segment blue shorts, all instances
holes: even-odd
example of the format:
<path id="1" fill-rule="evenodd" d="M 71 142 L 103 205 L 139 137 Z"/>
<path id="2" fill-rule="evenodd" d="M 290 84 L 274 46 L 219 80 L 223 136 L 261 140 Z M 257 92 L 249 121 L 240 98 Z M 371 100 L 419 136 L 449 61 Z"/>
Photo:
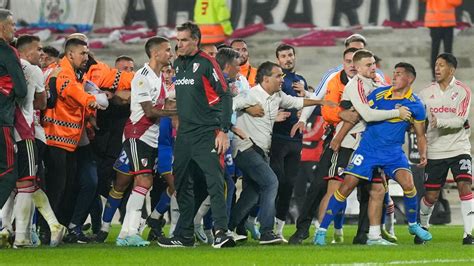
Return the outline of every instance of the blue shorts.
<path id="1" fill-rule="evenodd" d="M 124 149 L 122 149 L 119 156 L 116 160 L 113 166 L 114 169 L 118 172 L 128 175 L 132 175 L 131 172 L 131 168 L 129 160 L 127 155 Z"/>
<path id="2" fill-rule="evenodd" d="M 373 173 L 376 168 L 380 168 L 389 178 L 394 179 L 396 171 L 404 169 L 411 172 L 407 157 L 400 147 L 389 150 L 378 150 L 362 147 L 364 146 L 359 146 L 357 150 L 353 154 L 350 162 L 343 173 L 348 174 L 365 180 L 372 181 Z"/>

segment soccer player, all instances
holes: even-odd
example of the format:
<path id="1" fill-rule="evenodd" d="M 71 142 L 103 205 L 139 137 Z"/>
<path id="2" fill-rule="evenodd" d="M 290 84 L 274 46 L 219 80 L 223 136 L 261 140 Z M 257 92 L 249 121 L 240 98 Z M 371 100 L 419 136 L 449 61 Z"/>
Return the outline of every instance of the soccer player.
<path id="1" fill-rule="evenodd" d="M 130 117 L 125 126 L 124 135 L 123 149 L 130 163 L 130 175 L 122 175 L 123 179 L 117 179 L 112 191 L 111 195 L 121 196 L 128 185 L 134 180 L 134 185 L 126 207 L 126 213 L 119 236 L 116 241 L 116 246 L 145 246 L 150 245 L 148 241 L 143 240 L 139 234 L 141 211 L 145 197 L 153 183 L 153 168 L 155 164 L 158 135 L 159 127 L 156 120 L 163 116 L 173 115 L 175 111 L 163 110 L 165 102 L 166 94 L 161 72 L 163 66 L 168 64 L 172 56 L 170 43 L 168 39 L 161 37 L 152 37 L 145 43 L 145 51 L 150 61 L 136 72 L 132 81 L 131 113 Z"/>
<path id="2" fill-rule="evenodd" d="M 448 170 L 451 170 L 458 189 L 461 202 L 461 213 L 464 225 L 463 244 L 473 245 L 472 233 L 473 213 L 473 195 L 471 190 L 472 180 L 471 144 L 469 138 L 471 134 L 468 121 L 471 99 L 471 89 L 454 77 L 457 66 L 457 59 L 453 54 L 443 53 L 437 57 L 435 65 L 435 81 L 420 93 L 420 98 L 425 102 L 429 124 L 427 129 L 428 161 L 425 172 L 427 177 L 425 184 L 426 191 L 420 203 L 420 217 L 421 227 L 429 228 L 429 220 L 433 211 L 434 205 L 438 199 L 440 190 L 444 185 L 448 174 Z M 423 243 L 422 239 L 415 237 L 415 244 Z"/>
<path id="3" fill-rule="evenodd" d="M 174 163 L 175 183 L 180 214 L 177 227 L 172 238 L 159 238 L 158 245 L 166 247 L 173 247 L 194 246 L 194 226 L 195 206 L 200 204 L 209 194 L 211 201 L 211 207 L 216 233 L 213 248 L 236 246 L 234 240 L 226 234 L 228 221 L 224 191 L 224 182 L 223 169 L 220 161 L 229 146 L 227 134 L 231 127 L 232 99 L 219 66 L 213 58 L 198 49 L 201 38 L 201 32 L 196 24 L 189 22 L 183 24 L 177 28 L 178 56 L 174 63 L 176 74 L 176 81 L 175 85 L 179 125 L 175 147 L 175 159 Z"/>
<path id="4" fill-rule="evenodd" d="M 358 147 L 355 151 L 350 162 L 344 171 L 345 175 L 343 183 L 330 199 L 323 219 L 315 237 L 315 245 L 325 245 L 326 231 L 334 216 L 340 213 L 345 207 L 346 199 L 357 185 L 361 179 L 371 182 L 374 176 L 373 171 L 378 167 L 382 169 L 388 177 L 396 180 L 401 186 L 404 192 L 404 202 L 409 225 L 409 234 L 415 234 L 425 241 L 431 240 L 431 234 L 416 223 L 417 209 L 417 203 L 416 190 L 413 183 L 413 179 L 407 159 L 402 149 L 407 128 L 413 124 L 417 136 L 421 159 L 419 166 L 426 166 L 426 140 L 424 134 L 424 125 L 425 113 L 423 105 L 419 98 L 413 94 L 411 87 L 416 77 L 415 67 L 407 63 L 398 63 L 395 67 L 393 79 L 393 86 L 382 87 L 375 90 L 366 98 L 362 97 L 373 109 L 390 110 L 402 106 L 410 109 L 413 119 L 408 121 L 404 119 L 396 118 L 378 122 L 369 122 Z M 383 241 L 380 234 L 380 223 L 376 228 L 370 227 L 368 245 L 396 245 L 387 241 Z M 380 207 L 378 215 L 380 222 Z M 411 118 L 407 115 L 406 119 Z"/>

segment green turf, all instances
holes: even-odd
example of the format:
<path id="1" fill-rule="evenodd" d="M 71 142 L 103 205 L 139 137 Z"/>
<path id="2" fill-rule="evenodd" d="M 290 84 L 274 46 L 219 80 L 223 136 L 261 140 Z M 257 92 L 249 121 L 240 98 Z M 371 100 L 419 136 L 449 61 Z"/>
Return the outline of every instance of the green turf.
<path id="1" fill-rule="evenodd" d="M 461 246 L 462 226 L 436 226 L 431 228 L 434 240 L 427 245 L 415 246 L 404 225 L 396 228 L 399 241 L 399 246 L 381 247 L 358 246 L 350 244 L 356 228 L 352 226 L 345 226 L 345 245 L 329 245 L 325 247 L 318 247 L 311 245 L 312 237 L 301 246 L 290 246 L 286 245 L 272 246 L 258 246 L 257 242 L 251 240 L 232 249 L 217 250 L 210 247 L 201 245 L 195 248 L 177 249 L 166 249 L 158 247 L 156 243 L 152 243 L 152 247 L 140 248 L 120 248 L 115 246 L 114 241 L 119 226 L 114 226 L 112 233 L 105 244 L 71 245 L 63 245 L 57 248 L 40 247 L 35 249 L 7 250 L 0 250 L 0 265 L 23 264 L 33 265 L 40 264 L 57 264 L 66 265 L 70 264 L 99 265 L 138 264 L 181 265 L 302 265 L 329 264 L 359 264 L 371 263 L 371 265 L 389 263 L 399 265 L 423 264 L 428 265 L 474 265 L 474 246 Z M 285 233 L 287 239 L 294 231 L 294 226 L 287 226 Z M 329 231 L 328 236 L 333 235 Z"/>

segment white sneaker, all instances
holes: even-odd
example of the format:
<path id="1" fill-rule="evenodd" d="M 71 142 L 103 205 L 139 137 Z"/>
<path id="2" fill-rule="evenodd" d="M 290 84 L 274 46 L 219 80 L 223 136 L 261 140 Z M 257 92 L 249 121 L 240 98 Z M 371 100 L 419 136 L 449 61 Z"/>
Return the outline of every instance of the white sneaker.
<path id="1" fill-rule="evenodd" d="M 231 235 L 235 242 L 238 242 L 247 240 L 247 236 L 243 235 L 240 235 L 236 233 L 233 231 L 232 230 Z"/>
<path id="2" fill-rule="evenodd" d="M 194 227 L 194 232 L 197 239 L 201 242 L 205 244 L 209 243 L 208 242 L 208 239 L 206 233 L 204 231 L 202 224 L 195 224 Z"/>

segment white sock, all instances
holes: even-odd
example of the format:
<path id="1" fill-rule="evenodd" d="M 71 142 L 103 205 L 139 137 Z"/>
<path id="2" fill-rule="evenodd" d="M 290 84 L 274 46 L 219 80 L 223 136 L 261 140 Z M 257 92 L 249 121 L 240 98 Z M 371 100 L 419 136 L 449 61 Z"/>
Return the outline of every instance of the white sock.
<path id="1" fill-rule="evenodd" d="M 30 240 L 31 230 L 32 211 L 34 204 L 33 206 L 32 194 L 35 188 L 34 186 L 29 186 L 27 187 L 18 188 L 18 192 L 15 203 L 14 207 L 15 223 L 16 228 L 15 229 L 15 242 L 23 240 Z"/>
<path id="2" fill-rule="evenodd" d="M 277 218 L 275 218 L 276 223 L 276 227 L 275 234 L 278 235 L 282 236 L 283 234 L 283 230 L 285 223 L 286 222 Z"/>
<path id="3" fill-rule="evenodd" d="M 208 196 L 202 203 L 196 214 L 194 218 L 194 224 L 201 224 L 202 222 L 203 217 L 207 214 L 211 206 L 210 205 L 210 196 Z"/>
<path id="4" fill-rule="evenodd" d="M 473 209 L 473 202 L 474 202 L 472 193 L 469 194 L 464 196 L 460 196 L 461 200 L 461 210 L 464 227 L 464 236 L 462 237 L 466 237 L 469 234 L 473 235 L 472 234 L 474 214 Z"/>
<path id="5" fill-rule="evenodd" d="M 340 229 L 335 229 L 334 234 L 337 235 L 342 236 L 343 234 L 343 229 L 342 228 Z"/>
<path id="6" fill-rule="evenodd" d="M 12 220 L 13 211 L 14 207 L 16 192 L 12 191 L 9 197 L 3 206 L 1 216 L 2 214 L 2 227 L 6 228 L 11 232 L 13 231 Z"/>
<path id="7" fill-rule="evenodd" d="M 318 220 L 317 219 L 313 221 L 315 222 L 313 223 L 315 227 L 316 231 L 317 230 L 320 228 L 320 224 Z"/>
<path id="8" fill-rule="evenodd" d="M 428 203 L 425 199 L 425 197 L 423 197 L 420 201 L 420 223 L 422 227 L 428 228 L 429 226 L 429 221 L 433 211 L 434 207 L 434 203 Z"/>
<path id="9" fill-rule="evenodd" d="M 380 225 L 371 225 L 370 224 L 369 229 L 368 239 L 373 240 L 380 239 L 381 237 L 381 229 Z"/>
<path id="10" fill-rule="evenodd" d="M 111 223 L 103 222 L 102 223 L 101 228 L 100 230 L 105 232 L 109 232 L 110 231 Z"/>
<path id="11" fill-rule="evenodd" d="M 394 203 L 392 202 L 387 206 L 386 211 L 385 229 L 390 233 L 390 234 L 395 235 L 394 231 L 395 225 L 394 227 L 395 222 L 395 218 Z"/>
<path id="12" fill-rule="evenodd" d="M 51 207 L 49 200 L 47 196 L 41 188 L 37 187 L 35 192 L 32 194 L 33 202 L 36 207 L 48 224 L 51 229 L 51 225 L 55 225 L 59 224 L 59 223 Z"/>
<path id="13" fill-rule="evenodd" d="M 161 215 L 163 214 L 159 213 L 155 208 L 150 215 L 150 218 L 158 220 L 159 219 L 163 216 Z"/>
<path id="14" fill-rule="evenodd" d="M 140 186 L 136 186 L 132 191 L 127 203 L 126 208 L 126 215 L 124 220 L 128 218 L 128 236 L 137 235 L 139 232 L 141 215 L 142 211 L 143 203 L 148 192 L 148 189 Z"/>
<path id="15" fill-rule="evenodd" d="M 179 208 L 176 197 L 174 194 L 171 198 L 170 203 L 171 218 L 169 235 L 172 237 L 178 221 L 180 213 L 179 212 Z"/>

